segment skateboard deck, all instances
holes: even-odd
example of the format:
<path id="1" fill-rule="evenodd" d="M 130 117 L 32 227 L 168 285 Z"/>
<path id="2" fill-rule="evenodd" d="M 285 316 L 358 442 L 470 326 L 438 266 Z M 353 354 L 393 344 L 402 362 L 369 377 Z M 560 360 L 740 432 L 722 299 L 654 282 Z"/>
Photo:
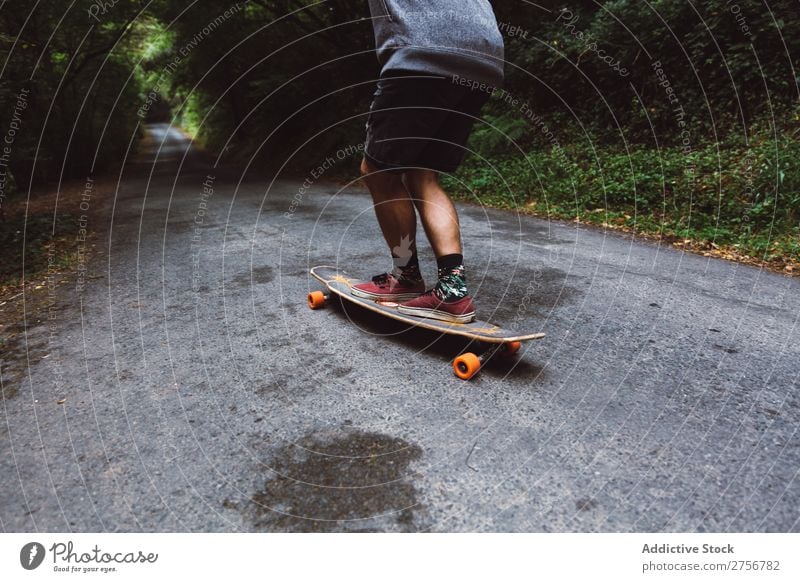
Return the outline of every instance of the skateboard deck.
<path id="1" fill-rule="evenodd" d="M 543 332 L 520 334 L 516 331 L 505 329 L 495 324 L 477 319 L 468 323 L 456 323 L 405 315 L 397 312 L 397 302 L 381 301 L 353 296 L 350 291 L 351 287 L 364 281 L 332 266 L 317 266 L 310 269 L 310 274 L 324 284 L 330 292 L 344 300 L 358 305 L 373 312 L 407 324 L 411 326 L 463 337 L 489 344 L 493 347 L 480 355 L 464 353 L 453 361 L 455 374 L 464 379 L 472 377 L 486 360 L 498 352 L 505 355 L 512 355 L 519 349 L 521 341 L 536 340 L 545 337 Z M 308 300 L 309 307 L 315 309 L 322 306 L 329 296 L 317 291 L 309 293 Z"/>

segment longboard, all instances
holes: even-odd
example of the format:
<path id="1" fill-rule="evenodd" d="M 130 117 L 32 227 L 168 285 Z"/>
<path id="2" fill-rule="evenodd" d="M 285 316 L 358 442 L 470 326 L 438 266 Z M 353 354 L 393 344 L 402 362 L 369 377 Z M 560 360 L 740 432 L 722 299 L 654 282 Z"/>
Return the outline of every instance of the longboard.
<path id="1" fill-rule="evenodd" d="M 344 300 L 358 305 L 368 310 L 412 326 L 463 337 L 490 345 L 490 349 L 478 354 L 467 352 L 458 356 L 453 362 L 453 370 L 458 377 L 466 380 L 474 376 L 488 359 L 497 354 L 511 356 L 519 350 L 522 341 L 535 340 L 545 337 L 543 332 L 520 334 L 486 321 L 477 320 L 467 323 L 456 323 L 405 315 L 396 311 L 397 303 L 357 297 L 351 294 L 350 289 L 363 281 L 333 266 L 317 266 L 310 269 L 310 274 L 325 285 L 330 293 L 334 294 Z M 330 296 L 320 291 L 310 291 L 307 299 L 310 309 L 317 309 L 325 305 Z"/>

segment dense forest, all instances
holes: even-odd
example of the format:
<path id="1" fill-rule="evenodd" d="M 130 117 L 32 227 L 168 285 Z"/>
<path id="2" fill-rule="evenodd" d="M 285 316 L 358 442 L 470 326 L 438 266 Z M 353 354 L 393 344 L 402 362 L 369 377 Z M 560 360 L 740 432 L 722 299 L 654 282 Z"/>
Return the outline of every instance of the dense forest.
<path id="1" fill-rule="evenodd" d="M 751 0 L 555 1 L 498 0 L 492 1 L 506 44 L 506 82 L 496 91 L 471 139 L 472 153 L 458 174 L 446 178 L 450 189 L 465 198 L 545 215 L 727 245 L 753 256 L 798 256 L 800 203 L 798 73 L 800 46 L 800 12 L 797 0 Z M 1 181 L 3 198 L 64 179 L 81 179 L 121 164 L 147 121 L 170 120 L 188 130 L 207 149 L 221 156 L 222 163 L 246 165 L 259 171 L 302 175 L 332 153 L 359 144 L 378 69 L 367 5 L 363 0 L 284 1 L 86 1 L 28 0 L 0 5 L 2 131 L 5 139 Z M 456 26 L 467 14 L 449 14 L 442 25 Z M 355 158 L 336 171 L 356 174 Z"/>

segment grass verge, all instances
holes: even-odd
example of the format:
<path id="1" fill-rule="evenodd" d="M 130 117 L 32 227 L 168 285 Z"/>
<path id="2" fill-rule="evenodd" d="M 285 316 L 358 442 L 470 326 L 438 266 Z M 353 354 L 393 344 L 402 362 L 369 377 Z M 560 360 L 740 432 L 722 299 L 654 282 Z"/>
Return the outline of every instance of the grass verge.
<path id="1" fill-rule="evenodd" d="M 753 137 L 747 145 L 707 145 L 699 149 L 689 150 L 676 147 L 656 149 L 639 148 L 622 151 L 585 144 L 551 147 L 515 157 L 487 155 L 483 161 L 476 157 L 469 157 L 456 174 L 444 179 L 445 186 L 455 197 L 489 206 L 512 209 L 532 215 L 589 224 L 661 240 L 682 248 L 710 256 L 764 266 L 783 273 L 797 275 L 800 269 L 800 140 L 787 134 L 779 137 Z"/>

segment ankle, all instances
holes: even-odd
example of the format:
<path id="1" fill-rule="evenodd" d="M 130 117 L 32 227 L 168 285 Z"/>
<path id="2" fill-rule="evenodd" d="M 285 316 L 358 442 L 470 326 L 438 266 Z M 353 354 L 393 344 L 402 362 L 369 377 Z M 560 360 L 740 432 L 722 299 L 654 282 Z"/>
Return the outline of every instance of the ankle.
<path id="1" fill-rule="evenodd" d="M 403 257 L 399 257 L 393 253 L 392 258 L 394 267 L 392 273 L 399 281 L 415 283 L 422 281 L 422 278 L 419 267 L 419 261 L 416 251 L 412 251 L 410 255 Z"/>
<path id="2" fill-rule="evenodd" d="M 392 273 L 400 282 L 407 283 L 418 283 L 422 281 L 422 276 L 418 265 L 408 265 L 403 267 L 395 266 Z"/>
<path id="3" fill-rule="evenodd" d="M 454 269 L 463 269 L 463 254 L 452 254 L 437 256 L 437 267 L 440 278 Z"/>

